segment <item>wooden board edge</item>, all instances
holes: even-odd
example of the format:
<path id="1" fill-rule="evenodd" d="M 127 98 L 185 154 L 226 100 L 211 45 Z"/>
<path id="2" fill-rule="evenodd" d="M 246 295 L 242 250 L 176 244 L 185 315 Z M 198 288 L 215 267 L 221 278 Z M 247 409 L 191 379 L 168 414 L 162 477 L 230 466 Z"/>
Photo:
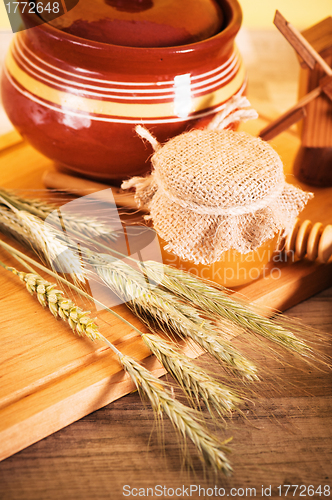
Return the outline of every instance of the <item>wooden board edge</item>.
<path id="1" fill-rule="evenodd" d="M 52 405 L 46 407 L 36 413 L 28 418 L 5 429 L 0 432 L 0 461 L 5 459 L 78 420 L 136 389 L 129 377 L 122 369 L 115 374 L 89 386 Z M 158 377 L 164 375 L 165 371 L 154 356 L 150 356 L 144 360 L 144 366 Z M 40 397 L 40 393 L 37 392 L 26 398 L 26 403 L 33 404 L 35 398 Z M 54 390 L 53 384 L 47 388 L 48 392 Z M 73 377 L 69 377 L 69 383 Z"/>
<path id="2" fill-rule="evenodd" d="M 118 372 L 106 377 L 78 391 L 73 390 L 65 399 L 57 401 L 48 406 L 43 407 L 27 418 L 0 430 L 0 461 L 5 459 L 67 426 L 74 422 L 135 390 L 135 385 L 121 367 Z M 53 394 L 57 394 L 57 386 L 63 382 L 57 380 L 52 383 L 25 397 L 19 402 L 14 402 L 12 406 L 14 411 L 15 404 L 19 403 L 27 407 L 38 403 L 41 397 L 47 398 Z M 150 355 L 138 361 L 158 378 L 166 374 L 166 371 L 154 355 Z M 191 358 L 196 358 L 202 354 L 202 349 L 191 344 L 181 341 L 182 351 Z M 85 366 L 79 372 L 71 374 L 65 382 L 74 387 L 77 375 L 82 376 Z"/>
<path id="3" fill-rule="evenodd" d="M 276 278 L 271 274 L 252 283 L 242 288 L 234 293 L 234 297 L 247 298 L 251 303 L 259 306 L 263 306 L 272 313 L 275 311 L 285 311 L 316 294 L 332 286 L 332 262 L 325 264 L 314 263 L 307 260 L 303 260 L 291 264 L 280 269 L 281 273 L 278 288 L 275 287 Z"/>

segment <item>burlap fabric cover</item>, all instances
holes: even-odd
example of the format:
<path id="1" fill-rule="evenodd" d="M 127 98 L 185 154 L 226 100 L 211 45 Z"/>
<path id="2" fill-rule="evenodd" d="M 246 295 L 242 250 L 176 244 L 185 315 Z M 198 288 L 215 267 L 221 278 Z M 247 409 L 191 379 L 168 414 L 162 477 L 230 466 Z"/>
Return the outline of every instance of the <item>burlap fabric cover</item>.
<path id="1" fill-rule="evenodd" d="M 195 130 L 173 138 L 155 152 L 152 158 L 154 170 L 151 176 L 144 178 L 134 178 L 123 184 L 123 188 L 136 187 L 136 199 L 139 205 L 148 205 L 154 227 L 160 236 L 168 243 L 165 249 L 174 253 L 183 259 L 199 263 L 209 264 L 219 260 L 222 252 L 232 249 L 245 253 L 252 251 L 279 232 L 287 233 L 292 227 L 295 219 L 312 195 L 286 183 L 283 172 L 283 167 L 280 157 L 267 142 L 244 133 L 235 132 L 228 130 Z"/>

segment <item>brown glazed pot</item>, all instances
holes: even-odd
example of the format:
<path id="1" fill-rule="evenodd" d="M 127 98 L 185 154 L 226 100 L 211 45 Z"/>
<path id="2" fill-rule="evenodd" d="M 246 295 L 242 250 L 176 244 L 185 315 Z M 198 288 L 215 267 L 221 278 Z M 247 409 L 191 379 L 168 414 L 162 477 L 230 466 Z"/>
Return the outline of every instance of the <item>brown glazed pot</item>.
<path id="1" fill-rule="evenodd" d="M 134 130 L 135 124 L 143 124 L 162 142 L 204 121 L 208 121 L 234 94 L 243 94 L 246 78 L 240 55 L 233 42 L 240 27 L 242 18 L 241 10 L 237 0 L 218 0 L 223 16 L 223 29 L 214 36 L 192 43 L 169 47 L 134 47 L 117 45 L 83 38 L 46 23 L 40 25 L 37 18 L 34 26 L 17 34 L 8 54 L 2 80 L 2 97 L 5 109 L 14 126 L 35 148 L 65 168 L 95 179 L 117 180 L 146 172 L 150 169 L 149 158 L 153 150 L 137 136 Z"/>

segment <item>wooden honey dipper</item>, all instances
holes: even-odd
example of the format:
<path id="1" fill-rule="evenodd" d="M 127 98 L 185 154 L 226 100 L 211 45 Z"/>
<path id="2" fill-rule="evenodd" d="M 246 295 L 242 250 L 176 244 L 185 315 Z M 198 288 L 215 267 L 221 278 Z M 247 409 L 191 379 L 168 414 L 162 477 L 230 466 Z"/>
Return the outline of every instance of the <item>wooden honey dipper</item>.
<path id="1" fill-rule="evenodd" d="M 327 263 L 332 254 L 332 225 L 327 225 L 325 226 L 319 222 L 313 224 L 309 219 L 302 222 L 298 219 L 296 219 L 293 229 L 286 237 L 283 243 L 283 249 L 288 255 L 293 254 L 299 259 L 303 259 L 305 256 L 311 261 L 317 260 L 322 263 Z"/>

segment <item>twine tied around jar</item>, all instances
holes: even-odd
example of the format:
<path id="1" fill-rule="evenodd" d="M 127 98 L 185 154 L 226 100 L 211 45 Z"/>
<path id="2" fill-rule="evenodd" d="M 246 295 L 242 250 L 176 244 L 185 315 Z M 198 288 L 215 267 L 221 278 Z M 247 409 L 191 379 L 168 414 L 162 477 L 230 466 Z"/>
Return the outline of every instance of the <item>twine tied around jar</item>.
<path id="1" fill-rule="evenodd" d="M 137 133 L 153 145 L 155 152 L 152 157 L 153 172 L 148 177 L 135 177 L 122 183 L 122 189 L 136 188 L 135 198 L 139 206 L 147 206 L 156 231 L 167 243 L 165 250 L 172 252 L 181 258 L 196 263 L 210 264 L 219 260 L 223 252 L 233 249 L 245 254 L 255 249 L 279 232 L 286 234 L 291 229 L 298 214 L 313 195 L 286 183 L 281 158 L 267 142 L 244 133 L 224 129 L 232 123 L 258 117 L 256 111 L 243 109 L 251 104 L 243 97 L 234 97 L 204 130 L 193 130 L 175 137 L 162 145 L 142 126 L 136 126 Z"/>

